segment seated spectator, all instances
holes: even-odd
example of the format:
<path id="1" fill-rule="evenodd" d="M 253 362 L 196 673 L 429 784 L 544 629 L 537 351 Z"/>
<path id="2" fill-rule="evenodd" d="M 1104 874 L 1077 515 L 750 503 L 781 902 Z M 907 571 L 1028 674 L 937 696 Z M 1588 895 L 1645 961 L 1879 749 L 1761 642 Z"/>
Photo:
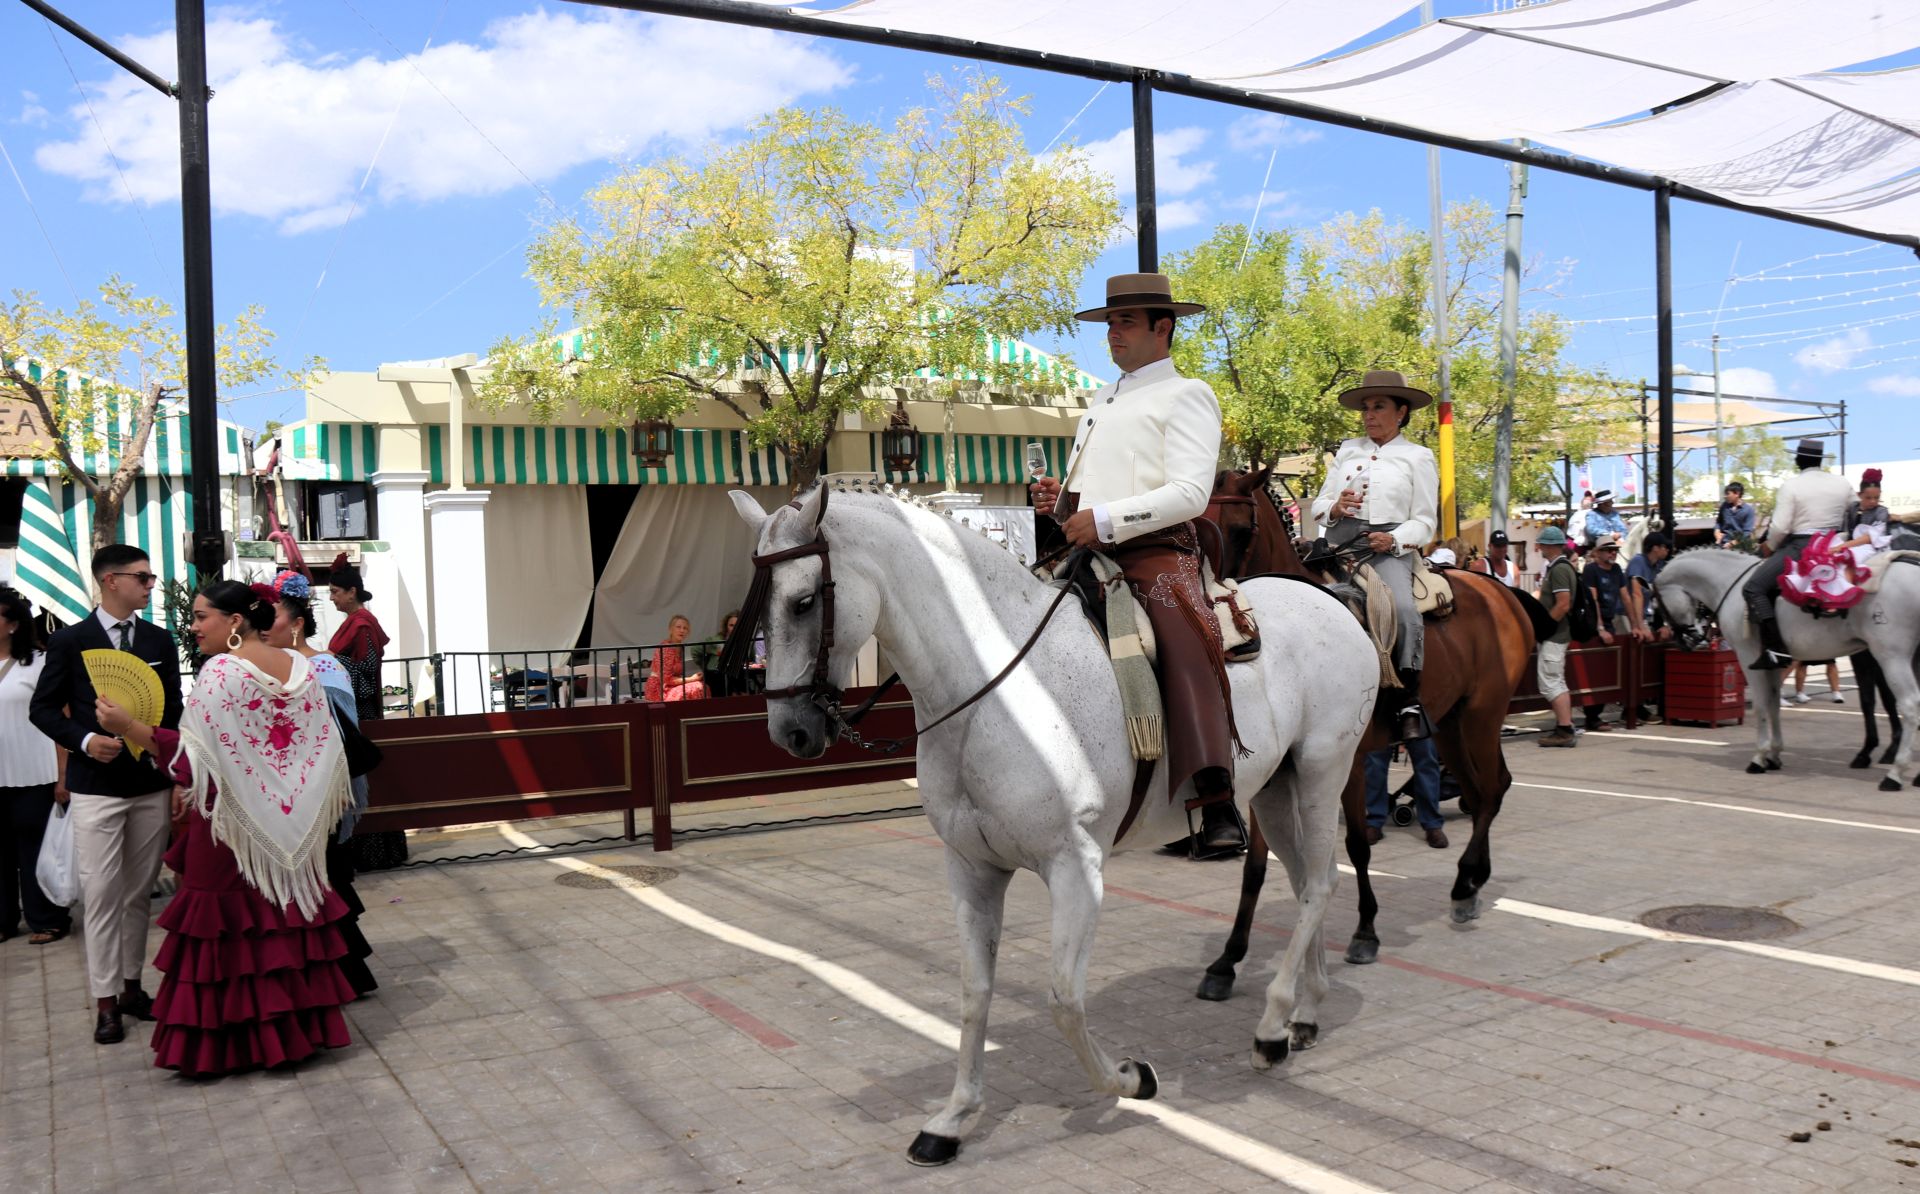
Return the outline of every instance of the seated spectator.
<path id="1" fill-rule="evenodd" d="M 1633 557 L 1626 570 L 1628 591 L 1624 605 L 1636 640 L 1643 643 L 1669 640 L 1674 636 L 1658 604 L 1654 583 L 1672 552 L 1672 539 L 1664 532 L 1650 532 L 1642 539 L 1642 551 Z M 1639 721 L 1650 722 L 1656 720 L 1653 708 L 1643 703 L 1636 710 Z"/>
<path id="2" fill-rule="evenodd" d="M 1427 561 L 1434 567 L 1445 567 L 1449 568 L 1458 566 L 1458 561 L 1455 550 L 1450 547 L 1442 545 L 1433 549 L 1427 553 Z"/>
<path id="3" fill-rule="evenodd" d="M 708 694 L 715 697 L 736 695 L 719 666 L 724 643 L 738 622 L 739 612 L 735 610 L 725 614 L 713 640 L 696 644 L 688 650 L 690 666 L 688 671 L 697 671 L 702 676 Z"/>
<path id="4" fill-rule="evenodd" d="M 1605 535 L 1596 542 L 1582 574 L 1582 581 L 1594 595 L 1599 615 L 1599 637 L 1604 644 L 1613 645 L 1617 635 L 1628 634 L 1631 626 L 1625 607 L 1626 574 L 1618 561 L 1620 545 L 1617 535 Z M 1609 731 L 1613 727 L 1603 720 L 1604 704 L 1584 706 L 1585 731 Z"/>
<path id="5" fill-rule="evenodd" d="M 691 621 L 683 615 L 675 614 L 670 621 L 667 635 L 656 650 L 644 692 L 644 699 L 649 702 L 667 702 L 702 699 L 707 695 L 704 678 L 697 669 L 688 677 L 685 643 L 691 632 Z"/>
<path id="6" fill-rule="evenodd" d="M 1715 523 L 1715 542 L 1719 545 L 1732 547 L 1745 551 L 1753 551 L 1757 517 L 1757 508 L 1744 500 L 1744 484 L 1735 480 L 1726 486 L 1723 501 L 1717 509 Z"/>
<path id="7" fill-rule="evenodd" d="M 1842 546 L 1851 552 L 1856 567 L 1865 567 L 1872 557 L 1891 548 L 1892 523 L 1889 509 L 1881 503 L 1881 470 L 1869 468 L 1864 472 L 1856 501 L 1850 510 L 1846 523 L 1846 531 L 1850 538 Z"/>
<path id="8" fill-rule="evenodd" d="M 1510 587 L 1517 588 L 1521 587 L 1520 569 L 1509 559 L 1510 541 L 1505 531 L 1493 531 L 1489 536 L 1487 554 L 1471 563 L 1470 570 L 1491 575 Z"/>

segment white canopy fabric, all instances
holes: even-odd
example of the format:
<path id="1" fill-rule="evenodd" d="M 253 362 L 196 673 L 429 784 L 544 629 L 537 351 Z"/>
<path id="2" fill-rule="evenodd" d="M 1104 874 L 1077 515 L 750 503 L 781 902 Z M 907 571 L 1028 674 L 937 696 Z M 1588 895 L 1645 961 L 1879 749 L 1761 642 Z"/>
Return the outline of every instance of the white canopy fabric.
<path id="1" fill-rule="evenodd" d="M 1838 223 L 1867 232 L 1920 236 L 1920 68 L 1846 72 L 1920 49 L 1920 0 L 1553 0 L 1498 13 L 1450 18 L 1387 38 L 1378 33 L 1413 9 L 1407 0 L 1024 0 L 858 0 L 830 10 L 791 9 L 818 22 L 943 36 L 995 47 L 1160 71 L 1237 91 L 1467 140 L 1490 142 L 1518 138 L 1691 187 L 1740 204 Z"/>

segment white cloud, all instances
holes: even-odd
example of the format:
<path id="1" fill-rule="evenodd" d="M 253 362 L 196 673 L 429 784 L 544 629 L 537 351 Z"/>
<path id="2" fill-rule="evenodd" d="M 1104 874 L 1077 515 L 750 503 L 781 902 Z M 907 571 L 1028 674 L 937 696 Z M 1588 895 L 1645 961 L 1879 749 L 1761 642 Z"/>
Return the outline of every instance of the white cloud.
<path id="1" fill-rule="evenodd" d="M 1272 113 L 1252 113 L 1240 117 L 1228 127 L 1229 147 L 1239 153 L 1261 148 L 1276 147 L 1284 148 L 1301 145 L 1320 140 L 1323 134 L 1319 128 L 1297 122 L 1285 116 Z"/>
<path id="2" fill-rule="evenodd" d="M 1920 397 L 1920 376 L 1908 374 L 1898 374 L 1870 379 L 1866 386 L 1869 392 L 1882 395 L 1900 397 Z"/>
<path id="3" fill-rule="evenodd" d="M 42 104 L 37 94 L 23 89 L 20 93 L 21 107 L 13 123 L 32 126 L 44 127 L 48 124 L 51 114 Z"/>
<path id="4" fill-rule="evenodd" d="M 1184 195 L 1211 181 L 1216 171 L 1212 160 L 1188 161 L 1184 159 L 1198 151 L 1208 138 L 1208 129 L 1190 126 L 1154 133 L 1155 183 L 1158 197 Z M 1083 147 L 1093 167 L 1111 175 L 1121 196 L 1132 195 L 1135 189 L 1135 167 L 1133 149 L 1133 131 L 1130 125 L 1109 138 L 1089 143 Z"/>
<path id="5" fill-rule="evenodd" d="M 1867 329 L 1855 327 L 1836 337 L 1808 346 L 1795 353 L 1793 358 L 1802 368 L 1821 373 L 1830 373 L 1845 369 L 1853 363 L 1856 357 L 1871 347 L 1871 337 Z"/>
<path id="6" fill-rule="evenodd" d="M 1262 224 L 1277 224 L 1306 215 L 1308 208 L 1293 199 L 1291 192 L 1282 190 L 1268 190 L 1255 194 L 1250 194 L 1230 200 L 1225 206 L 1251 213 L 1257 209 Z"/>
<path id="7" fill-rule="evenodd" d="M 1164 232 L 1202 224 L 1210 214 L 1207 204 L 1199 200 L 1177 200 L 1156 205 L 1157 227 Z"/>
<path id="8" fill-rule="evenodd" d="M 632 156 L 659 142 L 695 144 L 806 94 L 846 84 L 849 68 L 827 54 L 770 32 L 699 22 L 657 20 L 620 13 L 580 15 L 538 11 L 490 23 L 475 42 L 448 42 L 410 59 L 309 55 L 271 19 L 218 14 L 209 23 L 212 194 L 216 210 L 278 221 L 287 234 L 338 225 L 396 108 L 400 108 L 369 191 L 379 202 L 431 202 L 458 196 L 492 195 L 549 179 L 584 163 Z M 138 81 L 118 73 L 89 87 L 95 110 L 125 169 L 127 189 L 144 205 L 174 201 L 179 187 L 177 114 Z M 83 105 L 71 107 L 72 140 L 42 144 L 35 156 L 42 169 L 84 182 L 85 199 L 121 203 L 128 197 Z M 164 75 L 173 73 L 173 36 L 170 32 L 121 40 L 122 48 Z"/>
<path id="9" fill-rule="evenodd" d="M 1738 394 L 1759 397 L 1781 397 L 1784 391 L 1771 373 L 1765 370 L 1749 367 L 1731 367 L 1723 370 L 1721 376 L 1721 389 L 1724 394 Z M 1689 388 L 1703 388 L 1696 385 Z M 1697 382 L 1697 377 L 1689 381 Z"/>

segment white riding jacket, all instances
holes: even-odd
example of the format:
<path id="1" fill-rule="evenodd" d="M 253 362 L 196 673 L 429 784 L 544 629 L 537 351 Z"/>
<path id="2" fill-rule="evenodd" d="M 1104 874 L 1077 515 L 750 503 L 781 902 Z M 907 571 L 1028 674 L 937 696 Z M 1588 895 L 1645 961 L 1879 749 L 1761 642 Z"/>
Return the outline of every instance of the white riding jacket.
<path id="1" fill-rule="evenodd" d="M 1852 485 L 1844 477 L 1816 468 L 1803 470 L 1783 484 L 1777 492 L 1774 510 L 1767 537 L 1768 545 L 1776 549 L 1791 535 L 1843 529 L 1854 495 Z"/>
<path id="2" fill-rule="evenodd" d="M 1353 489 L 1362 496 L 1357 518 L 1369 526 L 1391 524 L 1397 554 L 1420 547 L 1435 538 L 1438 519 L 1438 468 L 1432 452 L 1401 435 L 1381 445 L 1364 436 L 1342 442 L 1321 491 L 1311 505 L 1311 517 L 1324 530 L 1330 523 L 1330 511 L 1344 489 Z"/>
<path id="3" fill-rule="evenodd" d="M 1101 540 L 1118 543 L 1197 518 L 1204 513 L 1218 466 L 1222 420 L 1218 402 L 1207 383 L 1180 376 L 1170 359 L 1162 359 L 1126 375 L 1095 393 L 1081 419 L 1062 485 L 1064 490 L 1079 493 L 1079 508 L 1093 511 Z"/>

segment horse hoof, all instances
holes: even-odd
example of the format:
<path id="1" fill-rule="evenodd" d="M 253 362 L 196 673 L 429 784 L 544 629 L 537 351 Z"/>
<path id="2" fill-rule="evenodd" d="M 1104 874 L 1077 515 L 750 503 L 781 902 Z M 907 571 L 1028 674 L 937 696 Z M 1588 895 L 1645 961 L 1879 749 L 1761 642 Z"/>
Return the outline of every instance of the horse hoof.
<path id="1" fill-rule="evenodd" d="M 1267 1070 L 1285 1061 L 1289 1051 L 1289 1040 L 1284 1037 L 1271 1041 L 1263 1041 L 1256 1037 L 1251 1060 L 1255 1069 Z"/>
<path id="2" fill-rule="evenodd" d="M 1850 769 L 1866 769 L 1872 765 L 1871 753 L 1863 751 L 1855 756 L 1848 764 Z"/>
<path id="3" fill-rule="evenodd" d="M 917 1135 L 908 1151 L 908 1159 L 915 1166 L 934 1167 L 948 1164 L 958 1155 L 961 1141 L 956 1137 L 939 1136 L 922 1130 Z"/>
<path id="4" fill-rule="evenodd" d="M 1771 771 L 1782 770 L 1782 764 L 1780 760 L 1773 758 L 1768 758 L 1765 762 L 1765 769 Z"/>
<path id="5" fill-rule="evenodd" d="M 1157 1095 L 1158 1089 L 1157 1076 L 1152 1066 L 1147 1062 L 1128 1058 L 1123 1060 L 1120 1067 L 1121 1073 L 1126 1073 L 1130 1068 L 1138 1075 L 1138 1086 L 1135 1093 L 1127 1097 L 1142 1101 L 1151 1100 Z"/>
<path id="6" fill-rule="evenodd" d="M 1902 790 L 1902 783 L 1897 779 L 1890 777 L 1884 777 L 1879 781 L 1878 789 L 1885 792 L 1897 792 Z"/>
<path id="7" fill-rule="evenodd" d="M 1758 763 L 1750 762 L 1745 769 L 1747 774 L 1764 774 L 1767 768 Z"/>
<path id="8" fill-rule="evenodd" d="M 1480 914 L 1480 903 L 1477 895 L 1466 899 L 1454 901 L 1451 916 L 1453 923 L 1460 924 L 1466 924 L 1478 918 Z"/>
<path id="9" fill-rule="evenodd" d="M 1236 978 L 1233 974 L 1220 975 L 1209 972 L 1205 974 L 1196 994 L 1198 999 L 1217 1002 L 1228 1000 L 1231 996 Z"/>
<path id="10" fill-rule="evenodd" d="M 1317 1043 L 1318 1028 L 1316 1024 L 1308 1023 L 1297 1023 L 1292 1026 L 1291 1045 L 1294 1050 L 1305 1050 L 1314 1047 Z"/>
<path id="11" fill-rule="evenodd" d="M 1355 965 L 1365 965 L 1374 963 L 1378 957 L 1380 945 L 1378 937 L 1364 937 L 1357 935 L 1351 940 L 1345 955 L 1345 962 Z"/>

